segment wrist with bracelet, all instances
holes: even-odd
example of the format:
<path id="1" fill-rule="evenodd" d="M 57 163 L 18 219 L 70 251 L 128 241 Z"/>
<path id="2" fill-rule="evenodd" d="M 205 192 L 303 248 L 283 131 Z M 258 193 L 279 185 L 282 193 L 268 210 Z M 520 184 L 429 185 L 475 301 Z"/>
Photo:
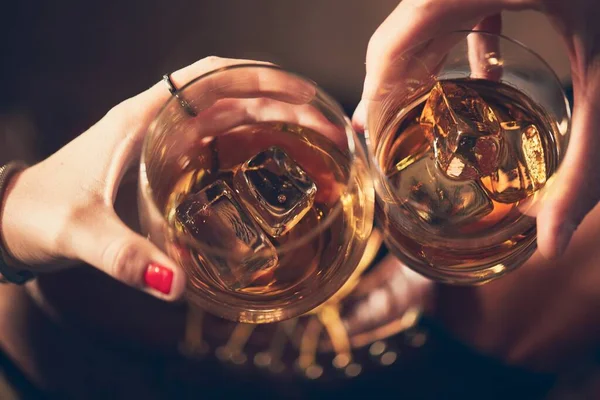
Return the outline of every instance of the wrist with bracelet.
<path id="1" fill-rule="evenodd" d="M 23 284 L 35 277 L 34 273 L 19 265 L 20 263 L 13 259 L 6 248 L 5 241 L 1 234 L 1 228 L 3 221 L 3 215 L 4 203 L 6 191 L 10 183 L 11 179 L 15 174 L 20 172 L 27 168 L 27 164 L 21 161 L 14 161 L 0 167 L 0 283 L 4 283 Z"/>

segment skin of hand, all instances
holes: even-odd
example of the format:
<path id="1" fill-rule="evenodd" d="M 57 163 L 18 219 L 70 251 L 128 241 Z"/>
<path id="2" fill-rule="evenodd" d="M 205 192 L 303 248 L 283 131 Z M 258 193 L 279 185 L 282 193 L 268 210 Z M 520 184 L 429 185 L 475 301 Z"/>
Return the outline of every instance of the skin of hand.
<path id="1" fill-rule="evenodd" d="M 477 27 L 500 29 L 500 23 L 488 21 L 499 21 L 498 13 L 506 10 L 513 11 L 531 9 L 543 12 L 551 19 L 567 44 L 571 64 L 574 92 L 574 109 L 572 119 L 570 144 L 560 168 L 552 180 L 551 190 L 546 191 L 544 201 L 537 215 L 538 233 L 538 247 L 541 254 L 548 259 L 558 258 L 564 253 L 573 234 L 585 217 L 600 199 L 600 170 L 594 160 L 600 149 L 600 113 L 597 108 L 600 103 L 600 27 L 595 19 L 600 11 L 600 2 L 577 0 L 566 2 L 559 0 L 403 0 L 380 26 L 373 35 L 369 43 L 366 58 L 366 74 L 362 99 L 353 119 L 354 127 L 360 131 L 366 128 L 369 105 L 380 100 L 386 88 L 394 85 L 394 60 L 416 44 L 446 32 Z"/>
<path id="2" fill-rule="evenodd" d="M 119 218 L 114 209 L 114 203 L 123 175 L 138 162 L 147 128 L 162 106 L 171 96 L 163 82 L 159 82 L 146 91 L 115 106 L 96 124 L 48 158 L 14 176 L 9 183 L 3 203 L 1 220 L 1 234 L 7 249 L 14 260 L 37 272 L 49 271 L 51 265 L 66 267 L 80 260 L 89 264 L 122 282 L 165 300 L 174 300 L 182 296 L 186 283 L 185 273 L 171 259 L 148 240 L 130 229 Z M 173 73 L 171 77 L 176 86 L 180 87 L 200 75 L 219 68 L 248 61 L 208 57 Z"/>

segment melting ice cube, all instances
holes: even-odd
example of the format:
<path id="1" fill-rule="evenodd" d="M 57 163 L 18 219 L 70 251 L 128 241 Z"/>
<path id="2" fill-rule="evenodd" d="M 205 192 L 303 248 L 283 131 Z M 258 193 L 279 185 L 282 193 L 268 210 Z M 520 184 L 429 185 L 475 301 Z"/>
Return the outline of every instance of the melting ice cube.
<path id="1" fill-rule="evenodd" d="M 304 170 L 281 149 L 277 147 L 272 147 L 251 158 L 239 168 L 234 178 L 234 188 L 239 195 L 244 205 L 255 219 L 266 232 L 273 237 L 278 237 L 284 234 L 294 227 L 311 208 L 317 191 L 317 187 Z"/>
<path id="2" fill-rule="evenodd" d="M 505 145 L 501 153 L 498 169 L 486 177 L 482 177 L 482 183 L 494 200 L 505 203 L 514 203 L 524 199 L 539 189 L 545 184 L 547 177 L 545 154 L 542 140 L 538 128 L 532 123 L 512 121 L 502 123 L 504 141 Z"/>
<path id="3" fill-rule="evenodd" d="M 449 178 L 437 168 L 433 150 L 428 145 L 418 154 L 413 154 L 397 163 L 394 169 L 388 176 L 395 189 L 396 195 L 403 201 L 405 206 L 427 224 L 427 226 L 437 231 L 444 230 L 444 226 L 454 226 L 476 221 L 493 210 L 493 205 L 486 193 L 476 181 L 459 181 Z"/>
<path id="4" fill-rule="evenodd" d="M 252 284 L 256 277 L 277 265 L 278 261 L 276 250 L 264 233 L 251 217 L 245 213 L 234 196 L 232 189 L 224 182 L 219 180 L 198 192 L 191 195 L 184 199 L 177 208 L 176 213 L 177 221 L 182 228 L 205 246 L 227 252 L 227 257 L 212 254 L 208 251 L 201 255 L 205 262 L 210 274 L 228 288 L 234 290 L 242 289 Z"/>
<path id="5" fill-rule="evenodd" d="M 501 144 L 501 130 L 499 121 L 493 111 L 479 95 L 476 91 L 466 86 L 451 82 L 438 81 L 431 92 L 420 117 L 420 122 L 435 152 L 435 156 L 440 167 L 449 177 L 457 179 L 475 179 L 479 177 L 488 175 L 497 169 Z"/>

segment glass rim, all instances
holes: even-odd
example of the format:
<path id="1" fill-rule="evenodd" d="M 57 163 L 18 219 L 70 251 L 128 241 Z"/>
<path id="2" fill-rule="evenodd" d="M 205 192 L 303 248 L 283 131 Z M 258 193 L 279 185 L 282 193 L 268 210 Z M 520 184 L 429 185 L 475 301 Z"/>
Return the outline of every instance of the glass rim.
<path id="1" fill-rule="evenodd" d="M 348 147 L 349 161 L 350 166 L 344 189 L 324 220 L 315 227 L 295 241 L 274 247 L 279 255 L 300 248 L 330 226 L 342 211 L 343 207 L 342 196 L 351 191 L 356 182 L 356 158 L 361 149 L 357 144 L 355 130 L 340 104 L 314 81 L 300 74 L 287 70 L 280 66 L 273 64 L 268 64 L 257 62 L 244 62 L 214 69 L 199 75 L 189 81 L 171 95 L 163 104 L 149 124 L 142 146 L 140 161 L 140 182 L 142 189 L 147 195 L 151 212 L 160 215 L 161 223 L 165 225 L 169 234 L 173 236 L 174 230 L 168 223 L 163 211 L 158 207 L 147 171 L 147 166 L 150 162 L 147 158 L 148 149 L 155 137 L 152 129 L 167 109 L 172 105 L 181 102 L 176 95 L 184 95 L 186 90 L 190 89 L 197 83 L 217 74 L 234 70 L 251 68 L 256 69 L 267 69 L 284 73 L 312 86 L 315 90 L 314 94 L 304 105 L 311 104 L 316 100 L 325 104 L 340 120 L 340 129 L 343 129 Z M 179 237 L 185 244 L 209 254 L 221 256 L 230 257 L 232 252 L 224 248 L 216 248 L 205 245 L 193 239 L 190 234 L 185 233 L 183 238 Z M 261 98 L 260 94 L 253 98 Z"/>
<path id="2" fill-rule="evenodd" d="M 466 39 L 468 35 L 476 34 L 496 37 L 517 47 L 533 56 L 544 68 L 550 74 L 552 85 L 558 89 L 567 119 L 566 136 L 566 146 L 559 156 L 559 161 L 555 169 L 549 178 L 557 172 L 568 147 L 571 122 L 571 111 L 565 91 L 561 82 L 555 71 L 544 58 L 522 42 L 500 33 L 491 32 L 483 30 L 476 30 L 464 29 L 462 30 L 455 30 L 439 33 L 412 46 L 394 58 L 394 62 L 411 53 L 416 49 L 425 46 L 432 41 L 442 37 L 462 34 L 467 35 L 449 48 L 449 52 Z M 390 108 L 390 104 L 384 104 L 396 93 L 392 91 L 380 99 L 371 100 L 367 108 L 367 125 L 365 131 L 366 149 L 370 170 L 378 175 L 373 177 L 374 181 L 388 182 L 388 178 L 379 164 L 375 146 L 379 138 L 375 139 L 378 135 L 371 135 L 370 122 L 372 117 L 370 112 L 374 104 L 381 105 L 382 109 Z M 380 197 L 388 198 L 387 193 L 382 191 L 381 185 L 375 183 L 376 202 L 384 201 Z M 444 238 L 448 245 L 460 245 L 461 248 L 465 248 L 463 239 Z M 404 103 L 403 109 L 408 107 L 422 97 L 426 95 L 425 91 L 417 93 L 409 102 Z M 484 236 L 489 241 L 493 241 L 499 234 L 493 234 Z M 505 80 L 498 81 L 516 87 Z M 480 244 L 473 243 L 472 247 L 479 248 Z M 516 223 L 512 230 L 516 229 L 521 225 Z M 540 191 L 546 190 L 548 186 L 544 186 Z M 380 115 L 384 111 L 378 110 Z M 508 235 L 507 231 L 501 235 Z M 431 75 L 435 77 L 436 73 Z"/>

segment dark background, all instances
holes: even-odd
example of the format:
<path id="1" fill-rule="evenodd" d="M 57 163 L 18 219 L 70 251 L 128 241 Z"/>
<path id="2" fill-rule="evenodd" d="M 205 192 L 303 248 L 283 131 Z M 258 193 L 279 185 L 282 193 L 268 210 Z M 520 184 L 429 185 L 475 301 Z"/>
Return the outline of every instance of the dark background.
<path id="1" fill-rule="evenodd" d="M 13 131 L 36 138 L 30 140 L 38 157 L 47 155 L 94 123 L 112 106 L 152 85 L 163 75 L 209 55 L 268 60 L 305 75 L 318 82 L 351 112 L 359 100 L 364 76 L 364 57 L 370 35 L 397 4 L 397 0 L 325 0 L 289 1 L 267 0 L 146 1 L 114 0 L 94 2 L 67 0 L 55 1 L 3 1 L 0 17 L 1 48 L 0 105 L 1 126 L 18 125 Z M 526 43 L 548 60 L 563 80 L 568 82 L 568 66 L 561 43 L 542 16 L 528 12 L 505 15 L 504 32 Z"/>

